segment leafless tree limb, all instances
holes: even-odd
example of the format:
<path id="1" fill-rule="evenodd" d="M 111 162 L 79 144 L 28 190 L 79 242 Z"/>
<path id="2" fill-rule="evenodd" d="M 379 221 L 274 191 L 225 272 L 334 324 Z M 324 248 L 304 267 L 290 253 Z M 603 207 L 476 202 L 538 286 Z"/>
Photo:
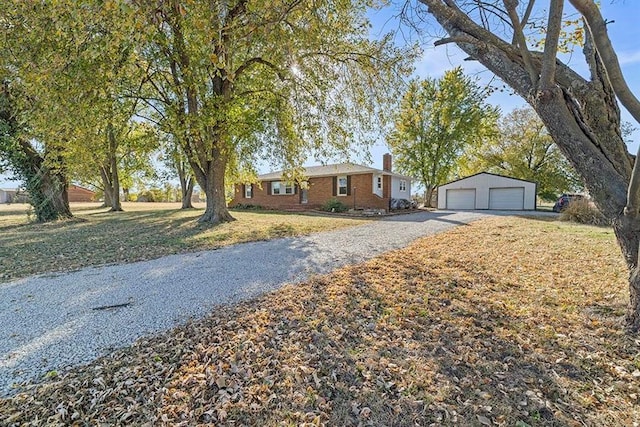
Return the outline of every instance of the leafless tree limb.
<path id="1" fill-rule="evenodd" d="M 525 28 L 528 22 L 530 16 L 532 12 L 534 4 L 535 4 L 535 0 L 529 0 L 527 7 L 520 23 L 521 27 Z"/>
<path id="2" fill-rule="evenodd" d="M 559 35 L 561 30 L 563 7 L 564 0 L 551 0 L 550 5 L 548 23 L 543 56 L 539 87 L 541 91 L 546 91 L 551 90 L 554 86 L 556 63 L 556 57 L 558 46 Z"/>
<path id="3" fill-rule="evenodd" d="M 530 53 L 527 46 L 526 39 L 523 32 L 520 19 L 517 14 L 516 8 L 517 2 L 516 0 L 504 0 L 504 4 L 512 23 L 514 33 L 514 37 L 520 50 L 525 67 L 530 77 L 533 87 L 537 86 L 538 80 L 538 74 L 533 66 Z"/>

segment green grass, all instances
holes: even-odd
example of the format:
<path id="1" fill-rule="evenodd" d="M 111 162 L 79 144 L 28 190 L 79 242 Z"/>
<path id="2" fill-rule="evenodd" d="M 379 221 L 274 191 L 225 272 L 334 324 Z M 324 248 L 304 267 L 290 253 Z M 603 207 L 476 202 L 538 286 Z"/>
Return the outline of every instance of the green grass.
<path id="1" fill-rule="evenodd" d="M 27 213 L 28 205 L 0 205 L 0 282 L 34 274 L 72 270 L 88 266 L 115 263 L 123 263 L 156 258 L 170 254 L 211 249 L 237 243 L 300 235 L 357 225 L 366 222 L 360 219 L 328 217 L 267 211 L 235 211 L 231 214 L 238 220 L 214 227 L 198 224 L 197 219 L 203 214 L 203 209 L 180 210 L 177 203 L 124 203 L 124 212 L 111 213 L 94 203 L 72 204 L 73 219 L 44 224 L 31 223 Z"/>

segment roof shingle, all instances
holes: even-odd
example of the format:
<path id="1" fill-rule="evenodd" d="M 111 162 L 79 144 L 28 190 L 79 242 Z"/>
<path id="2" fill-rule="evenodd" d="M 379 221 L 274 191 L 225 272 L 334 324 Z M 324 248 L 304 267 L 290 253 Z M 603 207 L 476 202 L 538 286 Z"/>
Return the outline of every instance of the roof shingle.
<path id="1" fill-rule="evenodd" d="M 393 176 L 408 179 L 412 179 L 410 178 L 399 174 L 352 163 L 342 163 L 337 164 L 314 166 L 304 168 L 304 175 L 309 178 L 317 177 L 341 175 L 351 175 L 372 173 Z M 260 181 L 277 180 L 282 178 L 283 170 L 257 176 Z"/>

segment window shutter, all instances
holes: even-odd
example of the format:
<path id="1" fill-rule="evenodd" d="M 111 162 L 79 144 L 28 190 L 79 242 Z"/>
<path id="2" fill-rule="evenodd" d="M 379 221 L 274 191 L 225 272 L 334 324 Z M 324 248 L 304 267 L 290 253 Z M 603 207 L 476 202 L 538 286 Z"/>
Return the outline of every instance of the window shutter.
<path id="1" fill-rule="evenodd" d="M 246 188 L 245 184 L 242 184 L 241 187 L 241 193 L 243 198 L 245 197 L 246 193 Z"/>
<path id="2" fill-rule="evenodd" d="M 335 175 L 332 179 L 333 183 L 332 188 L 333 186 L 332 194 L 333 196 L 337 196 L 337 178 Z"/>
<path id="3" fill-rule="evenodd" d="M 267 181 L 266 186 L 267 195 L 271 195 L 271 182 L 268 182 Z"/>
<path id="4" fill-rule="evenodd" d="M 347 195 L 351 195 L 351 176 L 347 176 Z"/>
<path id="5" fill-rule="evenodd" d="M 296 184 L 294 184 L 293 192 L 294 196 L 296 194 L 298 194 L 298 185 Z"/>

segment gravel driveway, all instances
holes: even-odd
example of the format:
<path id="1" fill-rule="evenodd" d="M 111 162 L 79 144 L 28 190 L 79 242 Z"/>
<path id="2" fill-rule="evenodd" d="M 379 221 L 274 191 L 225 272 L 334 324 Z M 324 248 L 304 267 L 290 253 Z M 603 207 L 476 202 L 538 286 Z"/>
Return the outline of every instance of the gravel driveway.
<path id="1" fill-rule="evenodd" d="M 204 316 L 216 306 L 250 298 L 281 287 L 284 283 L 300 281 L 312 274 L 325 273 L 343 265 L 361 262 L 387 251 L 405 246 L 416 238 L 441 232 L 486 216 L 486 212 L 422 212 L 391 217 L 360 226 L 301 237 L 241 244 L 216 250 L 169 256 L 155 260 L 85 269 L 70 273 L 30 277 L 0 285 L 0 396 L 12 394 L 12 384 L 27 381 L 34 381 L 51 371 L 61 372 L 75 365 L 87 363 L 120 347 L 130 345 L 139 337 L 171 328 L 189 319 Z"/>

